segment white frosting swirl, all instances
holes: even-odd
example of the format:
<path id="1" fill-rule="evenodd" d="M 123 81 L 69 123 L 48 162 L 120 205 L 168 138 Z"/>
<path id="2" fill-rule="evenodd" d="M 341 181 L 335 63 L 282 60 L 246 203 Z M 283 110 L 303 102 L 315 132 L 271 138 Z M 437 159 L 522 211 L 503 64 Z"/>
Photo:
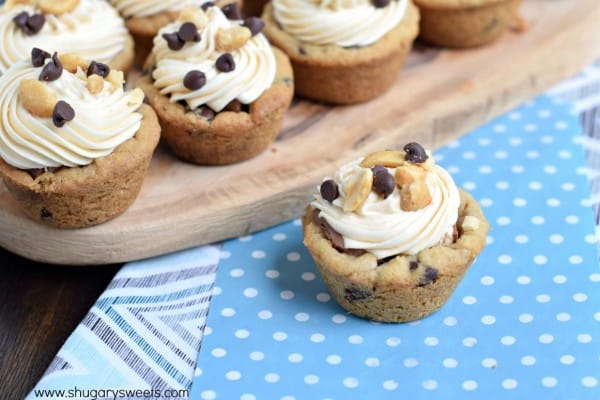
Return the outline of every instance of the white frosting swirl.
<path id="1" fill-rule="evenodd" d="M 20 82 L 24 79 L 38 80 L 42 67 L 32 67 L 30 61 L 22 61 L 7 71 L 0 79 L 0 157 L 9 164 L 17 168 L 26 169 L 66 166 L 70 167 L 90 164 L 96 158 L 108 155 L 118 146 L 135 135 L 141 124 L 142 115 L 136 111 L 141 104 L 143 96 L 135 99 L 120 86 L 116 87 L 104 80 L 104 88 L 97 94 L 90 93 L 87 88 L 86 74 L 81 70 L 74 74 L 64 70 L 60 78 L 51 82 L 44 83 L 56 96 L 58 100 L 66 101 L 75 111 L 75 117 L 59 128 L 53 124 L 52 118 L 38 118 L 29 113 L 20 101 L 19 90 Z"/>
<path id="2" fill-rule="evenodd" d="M 320 45 L 333 44 L 343 47 L 358 46 L 367 46 L 374 43 L 399 24 L 403 20 L 409 0 L 391 0 L 385 8 L 377 8 L 373 5 L 371 0 L 272 0 L 275 18 L 286 32 L 301 41 Z"/>
<path id="3" fill-rule="evenodd" d="M 122 16 L 127 18 L 132 17 L 146 17 L 168 11 L 179 11 L 188 6 L 200 6 L 210 0 L 109 0 L 112 5 L 120 12 Z"/>
<path id="4" fill-rule="evenodd" d="M 187 42 L 181 50 L 177 51 L 170 50 L 162 34 L 177 32 L 182 23 L 177 21 L 162 28 L 154 40 L 153 52 L 156 60 L 156 67 L 153 73 L 154 85 L 165 95 L 169 94 L 171 103 L 184 99 L 191 109 L 205 104 L 215 111 L 220 111 L 234 99 L 244 104 L 249 104 L 256 100 L 273 82 L 276 72 L 276 60 L 270 45 L 263 34 L 257 34 L 239 49 L 230 52 L 235 63 L 235 69 L 230 72 L 219 72 L 215 66 L 216 59 L 225 52 L 216 49 L 216 36 L 219 29 L 241 24 L 241 21 L 229 21 L 218 7 L 211 7 L 207 9 L 208 23 L 206 27 L 199 31 L 201 38 L 199 42 Z M 206 84 L 198 90 L 189 90 L 183 84 L 184 77 L 190 70 L 199 70 L 206 75 Z"/>
<path id="5" fill-rule="evenodd" d="M 362 158 L 342 166 L 333 178 L 340 189 L 340 196 L 331 203 L 317 194 L 311 204 L 314 209 L 320 210 L 319 216 L 325 219 L 333 229 L 344 237 L 344 247 L 351 249 L 362 249 L 373 254 L 379 259 L 399 254 L 408 254 L 413 255 L 426 248 L 439 244 L 451 243 L 454 227 L 457 221 L 460 202 L 459 192 L 450 174 L 440 166 L 434 164 L 426 176 L 426 183 L 432 198 L 431 203 L 424 208 L 414 211 L 403 211 L 400 207 L 400 196 L 398 187 L 385 199 L 372 191 L 360 208 L 353 212 L 344 212 L 343 207 L 345 196 L 342 188 L 360 171 Z M 388 168 L 389 172 L 394 176 L 395 168 Z"/>
<path id="6" fill-rule="evenodd" d="M 0 16 L 0 35 L 1 39 L 0 54 L 0 72 L 4 73 L 8 68 L 17 62 L 29 57 L 32 47 L 38 47 L 49 52 L 70 53 L 75 53 L 89 61 L 93 60 L 105 63 L 110 63 L 116 55 L 123 51 L 129 36 L 123 20 L 112 6 L 103 0 L 81 0 L 79 4 L 72 12 L 63 14 L 58 16 L 50 14 L 45 15 L 46 20 L 42 28 L 38 33 L 31 35 L 25 34 L 13 21 L 14 16 L 24 11 L 30 14 L 39 13 L 39 9 L 31 6 L 18 4 L 9 10 L 2 9 Z"/>

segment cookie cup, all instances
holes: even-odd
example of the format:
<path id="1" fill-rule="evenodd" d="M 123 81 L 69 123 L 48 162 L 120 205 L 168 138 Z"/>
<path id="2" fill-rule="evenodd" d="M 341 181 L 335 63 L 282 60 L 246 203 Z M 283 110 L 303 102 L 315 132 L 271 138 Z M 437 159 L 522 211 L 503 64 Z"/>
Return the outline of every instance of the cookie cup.
<path id="1" fill-rule="evenodd" d="M 459 217 L 457 223 L 458 239 L 450 245 L 438 245 L 423 250 L 414 256 L 401 254 L 384 263 L 379 266 L 375 256 L 369 253 L 356 256 L 340 252 L 334 248 L 315 219 L 313 210 L 309 205 L 302 220 L 304 239 L 304 243 L 313 258 L 320 273 L 331 295 L 342 308 L 359 317 L 382 322 L 406 322 L 420 319 L 433 313 L 442 307 L 450 297 L 472 263 L 484 247 L 489 226 L 477 202 L 467 193 L 460 189 L 460 200 Z M 475 217 L 480 222 L 476 228 L 461 228 L 466 216 Z"/>
<path id="2" fill-rule="evenodd" d="M 138 195 L 154 150 L 158 143 L 160 135 L 160 127 L 156 116 L 151 107 L 143 104 L 139 110 L 143 117 L 140 127 L 135 136 L 118 146 L 110 155 L 96 159 L 90 164 L 79 167 L 65 167 L 45 172 L 34 178 L 27 171 L 15 168 L 0 159 L 0 176 L 27 216 L 35 221 L 59 228 L 81 228 L 99 224 L 113 218 L 122 213 L 130 206 Z"/>
<path id="3" fill-rule="evenodd" d="M 179 11 L 166 11 L 164 12 L 144 17 L 130 17 L 125 20 L 125 24 L 133 38 L 135 45 L 135 50 L 134 67 L 141 68 L 152 49 L 153 43 L 153 39 L 161 27 L 176 20 L 179 14 Z"/>
<path id="4" fill-rule="evenodd" d="M 501 35 L 518 16 L 518 10 L 521 0 L 414 0 L 421 12 L 420 30 L 419 38 L 431 44 L 443 47 L 458 48 L 465 48 L 479 46 L 493 41 Z"/>
<path id="5" fill-rule="evenodd" d="M 265 150 L 276 138 L 282 126 L 284 115 L 292 100 L 294 88 L 292 69 L 288 59 L 280 50 L 273 48 L 277 67 L 275 79 L 272 84 L 261 96 L 248 106 L 248 111 L 222 111 L 216 114 L 212 121 L 203 116 L 196 110 L 190 110 L 184 105 L 172 102 L 155 87 L 149 72 L 143 75 L 138 82 L 157 114 L 162 128 L 161 136 L 176 156 L 188 162 L 203 165 L 221 165 L 239 162 L 255 156 Z M 146 63 L 146 68 L 151 67 L 153 63 L 152 54 Z"/>
<path id="6" fill-rule="evenodd" d="M 358 48 L 345 48 L 334 45 L 319 45 L 302 42 L 282 30 L 274 16 L 272 3 L 268 3 L 265 7 L 262 17 L 265 23 L 264 33 L 272 44 L 282 49 L 290 58 L 294 73 L 296 94 L 310 99 L 337 104 L 349 104 L 367 101 L 380 95 L 392 86 L 407 57 L 418 32 L 419 10 L 409 1 L 405 17 L 401 23 L 372 45 Z"/>
<path id="7" fill-rule="evenodd" d="M 126 40 L 123 50 L 119 53 L 108 63 L 111 69 L 122 71 L 126 74 L 133 67 L 135 55 L 135 47 L 133 36 L 129 35 Z"/>

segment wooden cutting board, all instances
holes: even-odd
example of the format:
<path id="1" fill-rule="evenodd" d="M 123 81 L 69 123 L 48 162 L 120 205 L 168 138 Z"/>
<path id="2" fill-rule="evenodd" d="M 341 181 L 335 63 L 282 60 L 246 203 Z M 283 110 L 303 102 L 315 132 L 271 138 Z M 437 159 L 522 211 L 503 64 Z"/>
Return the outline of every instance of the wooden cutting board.
<path id="1" fill-rule="evenodd" d="M 286 116 L 283 129 L 276 143 L 256 158 L 232 166 L 218 167 L 193 166 L 177 160 L 162 147 L 157 150 L 139 197 L 129 210 L 114 220 L 96 227 L 77 230 L 60 230 L 37 224 L 25 218 L 4 186 L 0 184 L 0 246 L 31 259 L 52 263 L 82 265 L 122 262 L 144 258 L 250 233 L 299 216 L 322 178 L 330 173 L 341 163 L 369 151 L 387 148 L 399 148 L 409 141 L 417 141 L 434 149 L 545 90 L 554 84 L 574 74 L 600 56 L 600 6 L 597 0 L 525 0 L 521 9 L 527 29 L 509 31 L 499 41 L 482 48 L 466 50 L 442 50 L 416 44 L 405 67 L 390 90 L 378 99 L 359 105 L 334 107 L 302 100 L 296 100 Z"/>

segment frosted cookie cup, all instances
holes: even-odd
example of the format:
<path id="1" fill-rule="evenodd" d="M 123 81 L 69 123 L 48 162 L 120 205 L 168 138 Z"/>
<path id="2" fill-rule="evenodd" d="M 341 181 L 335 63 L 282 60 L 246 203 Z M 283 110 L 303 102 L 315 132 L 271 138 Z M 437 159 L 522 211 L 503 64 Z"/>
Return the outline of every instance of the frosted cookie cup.
<path id="1" fill-rule="evenodd" d="M 296 91 L 298 95 L 314 100 L 339 104 L 347 104 L 363 102 L 379 96 L 394 84 L 418 32 L 419 11 L 409 0 L 374 1 L 366 0 L 343 1 L 273 0 L 265 6 L 262 16 L 265 22 L 265 33 L 272 44 L 282 49 L 290 58 L 294 72 Z"/>
<path id="2" fill-rule="evenodd" d="M 60 228 L 79 228 L 99 224 L 117 216 L 127 209 L 138 195 L 151 158 L 160 136 L 160 128 L 155 114 L 149 106 L 142 104 L 144 96 L 140 88 L 127 93 L 123 88 L 123 73 L 100 63 L 88 63 L 73 55 L 50 55 L 42 50 L 33 49 L 31 60 L 22 61 L 11 68 L 0 78 L 0 176 L 26 215 L 34 221 Z"/>
<path id="3" fill-rule="evenodd" d="M 11 66 L 29 57 L 29 53 L 34 46 L 50 52 L 75 53 L 87 61 L 94 61 L 108 64 L 115 70 L 128 71 L 132 65 L 134 57 L 134 47 L 133 40 L 126 28 L 123 20 L 112 6 L 103 0 L 79 0 L 70 2 L 48 1 L 40 2 L 28 1 L 5 1 L 0 12 L 0 29 L 2 44 L 0 48 L 0 73 L 4 73 Z"/>
<path id="4" fill-rule="evenodd" d="M 263 22 L 256 18 L 245 20 L 229 20 L 218 7 L 209 7 L 206 11 L 186 9 L 177 21 L 164 27 L 155 39 L 153 50 L 146 63 L 139 83 L 158 115 L 162 128 L 162 136 L 175 155 L 188 162 L 211 165 L 229 164 L 248 159 L 264 151 L 276 138 L 283 122 L 283 118 L 293 96 L 293 77 L 288 58 L 280 51 L 271 47 L 260 31 Z"/>
<path id="5" fill-rule="evenodd" d="M 302 219 L 304 242 L 333 298 L 348 312 L 367 319 L 388 322 L 405 322 L 422 318 L 441 308 L 450 297 L 472 263 L 484 247 L 489 226 L 479 206 L 469 194 L 457 188 L 449 174 L 435 163 L 419 144 L 407 144 L 407 151 L 385 151 L 373 153 L 340 167 L 333 178 L 324 180 Z"/>

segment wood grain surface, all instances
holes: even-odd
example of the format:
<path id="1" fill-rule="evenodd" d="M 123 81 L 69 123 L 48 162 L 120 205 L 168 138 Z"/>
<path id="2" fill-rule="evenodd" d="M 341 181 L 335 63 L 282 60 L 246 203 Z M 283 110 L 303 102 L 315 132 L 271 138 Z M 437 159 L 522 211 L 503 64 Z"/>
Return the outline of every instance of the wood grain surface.
<path id="1" fill-rule="evenodd" d="M 0 186 L 0 246 L 35 260 L 64 264 L 97 264 L 126 261 L 153 256 L 253 232 L 300 215 L 319 181 L 341 163 L 366 152 L 386 148 L 398 148 L 409 141 L 418 141 L 430 148 L 435 149 L 488 120 L 535 96 L 559 81 L 573 75 L 600 55 L 600 8 L 597 0 L 524 0 L 521 12 L 529 27 L 522 31 L 513 30 L 491 45 L 471 50 L 442 50 L 416 44 L 405 67 L 390 90 L 378 99 L 359 105 L 335 107 L 297 99 L 286 116 L 283 129 L 277 141 L 262 154 L 246 162 L 224 167 L 203 167 L 186 164 L 175 159 L 162 147 L 158 149 L 139 197 L 130 209 L 114 220 L 99 226 L 80 230 L 55 230 L 27 220 L 4 188 Z"/>

